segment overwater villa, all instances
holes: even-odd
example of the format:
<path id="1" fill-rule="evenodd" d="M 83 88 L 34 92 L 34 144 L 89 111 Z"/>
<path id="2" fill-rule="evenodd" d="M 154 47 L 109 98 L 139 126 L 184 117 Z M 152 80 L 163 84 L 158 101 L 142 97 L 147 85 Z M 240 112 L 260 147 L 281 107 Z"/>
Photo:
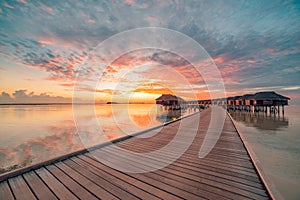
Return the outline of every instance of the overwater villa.
<path id="1" fill-rule="evenodd" d="M 254 94 L 246 94 L 242 96 L 237 96 L 225 98 L 212 99 L 206 100 L 199 100 L 185 101 L 181 98 L 170 94 L 163 94 L 158 98 L 156 100 L 156 104 L 159 104 L 169 106 L 176 106 L 185 105 L 183 106 L 192 105 L 197 105 L 205 107 L 212 105 L 216 105 L 227 106 L 227 109 L 232 110 L 240 110 L 260 112 L 268 112 L 279 113 L 281 106 L 282 108 L 282 113 L 284 113 L 284 106 L 288 105 L 288 101 L 290 98 L 279 94 L 273 91 L 267 91 L 263 92 L 258 92 Z"/>
<path id="2" fill-rule="evenodd" d="M 260 92 L 253 94 L 247 94 L 242 96 L 238 96 L 232 97 L 227 98 L 227 103 L 228 109 L 237 110 L 242 110 L 253 111 L 260 112 L 258 111 L 267 112 L 269 108 L 269 112 L 278 112 L 278 114 L 280 110 L 280 106 L 282 107 L 282 111 L 284 114 L 284 106 L 288 104 L 288 100 L 290 100 L 290 98 L 276 93 L 277 92 L 271 91 L 267 91 L 265 92 Z"/>
<path id="3" fill-rule="evenodd" d="M 156 104 L 159 104 L 167 106 L 173 106 L 180 105 L 185 103 L 185 100 L 180 97 L 174 95 L 168 94 L 162 94 L 161 96 L 156 99 Z"/>

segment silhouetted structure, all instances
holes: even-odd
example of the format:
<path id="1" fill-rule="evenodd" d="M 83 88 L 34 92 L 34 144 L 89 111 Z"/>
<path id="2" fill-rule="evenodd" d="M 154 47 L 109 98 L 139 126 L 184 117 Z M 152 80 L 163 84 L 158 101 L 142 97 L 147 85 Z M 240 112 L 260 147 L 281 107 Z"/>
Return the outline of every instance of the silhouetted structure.
<path id="1" fill-rule="evenodd" d="M 246 94 L 242 96 L 237 96 L 225 98 L 221 98 L 208 100 L 198 100 L 197 103 L 201 106 L 208 107 L 206 106 L 214 105 L 218 105 L 227 106 L 228 111 L 229 110 L 244 110 L 250 112 L 266 112 L 275 113 L 280 113 L 280 106 L 282 106 L 282 112 L 284 115 L 284 106 L 288 105 L 288 100 L 290 100 L 290 98 L 276 93 L 277 92 L 271 91 L 266 91 L 264 92 L 260 92 L 253 94 Z M 191 102 L 196 102 L 194 101 L 187 101 L 184 103 L 188 104 Z"/>
<path id="2" fill-rule="evenodd" d="M 186 102 L 180 97 L 178 97 L 174 95 L 168 94 L 163 94 L 158 98 L 156 100 L 156 104 L 167 105 L 169 106 L 174 105 L 172 106 L 184 104 Z"/>
<path id="3" fill-rule="evenodd" d="M 266 112 L 275 113 L 280 113 L 280 106 L 282 106 L 282 112 L 284 115 L 284 106 L 288 104 L 288 100 L 290 100 L 290 98 L 276 93 L 273 91 L 269 91 L 265 92 L 260 92 L 253 94 L 248 94 L 241 96 L 232 97 L 228 98 L 227 103 L 228 101 L 228 106 L 227 108 L 231 110 L 245 110 L 249 112 L 251 111 L 258 112 Z"/>

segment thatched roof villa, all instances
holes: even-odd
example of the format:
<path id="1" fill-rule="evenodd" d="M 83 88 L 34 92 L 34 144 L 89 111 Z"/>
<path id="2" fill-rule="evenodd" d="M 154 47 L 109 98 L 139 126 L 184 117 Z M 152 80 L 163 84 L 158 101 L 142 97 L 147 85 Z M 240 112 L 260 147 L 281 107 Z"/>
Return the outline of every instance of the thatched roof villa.
<path id="1" fill-rule="evenodd" d="M 183 98 L 174 95 L 168 94 L 162 94 L 161 96 L 156 99 L 156 104 L 167 105 L 179 105 L 185 102 Z"/>

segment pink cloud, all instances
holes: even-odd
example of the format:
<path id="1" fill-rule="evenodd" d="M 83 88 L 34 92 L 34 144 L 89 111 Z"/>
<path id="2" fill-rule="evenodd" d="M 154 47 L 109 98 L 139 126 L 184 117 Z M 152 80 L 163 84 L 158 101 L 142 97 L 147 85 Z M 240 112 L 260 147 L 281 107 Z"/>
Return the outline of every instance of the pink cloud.
<path id="1" fill-rule="evenodd" d="M 274 49 L 269 48 L 265 49 L 265 52 L 269 54 L 270 55 L 276 55 L 276 53 L 275 49 Z"/>
<path id="2" fill-rule="evenodd" d="M 257 61 L 253 60 L 250 59 L 246 61 L 249 63 L 251 63 L 251 64 L 256 62 Z"/>
<path id="3" fill-rule="evenodd" d="M 18 2 L 25 4 L 29 3 L 25 0 L 18 0 Z"/>
<path id="4" fill-rule="evenodd" d="M 225 54 L 223 54 L 217 57 L 212 58 L 217 66 L 219 66 L 223 65 L 227 63 L 231 60 L 229 55 Z"/>
<path id="5" fill-rule="evenodd" d="M 88 18 L 88 15 L 81 11 L 80 13 L 82 17 L 84 17 Z"/>
<path id="6" fill-rule="evenodd" d="M 43 10 L 51 14 L 53 13 L 53 9 L 51 7 L 43 5 L 42 8 Z"/>
<path id="7" fill-rule="evenodd" d="M 213 59 L 214 61 L 217 65 L 225 63 L 224 62 L 224 61 L 223 57 L 217 57 Z"/>
<path id="8" fill-rule="evenodd" d="M 51 39 L 44 39 L 42 38 L 37 40 L 40 44 L 47 45 L 53 45 L 54 43 L 55 42 Z"/>
<path id="9" fill-rule="evenodd" d="M 125 3 L 129 5 L 134 5 L 135 4 L 135 0 L 124 0 Z"/>
<path id="10" fill-rule="evenodd" d="M 91 24 L 96 23 L 96 21 L 92 19 L 88 19 L 87 22 Z"/>
<path id="11" fill-rule="evenodd" d="M 80 13 L 82 17 L 84 17 L 86 20 L 86 22 L 91 24 L 96 23 L 96 20 L 90 18 L 90 16 L 85 13 L 81 11 Z"/>
<path id="12" fill-rule="evenodd" d="M 149 22 L 148 23 L 152 24 L 156 24 L 160 21 L 158 19 L 153 16 L 149 16 L 145 19 Z"/>

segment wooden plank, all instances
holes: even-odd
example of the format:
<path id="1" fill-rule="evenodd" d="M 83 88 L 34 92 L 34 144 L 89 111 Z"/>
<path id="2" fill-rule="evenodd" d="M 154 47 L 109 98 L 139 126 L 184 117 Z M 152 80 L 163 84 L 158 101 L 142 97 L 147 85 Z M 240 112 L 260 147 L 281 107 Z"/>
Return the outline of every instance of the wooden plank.
<path id="1" fill-rule="evenodd" d="M 8 184 L 7 181 L 4 181 L 0 183 L 0 199 L 5 200 L 3 199 L 8 200 L 14 200 L 14 197 L 11 190 L 10 189 Z"/>
<path id="2" fill-rule="evenodd" d="M 72 160 L 76 163 L 84 167 L 88 170 L 94 173 L 99 176 L 103 177 L 106 180 L 114 184 L 124 190 L 125 190 L 130 193 L 133 194 L 139 198 L 144 199 L 159 199 L 158 197 L 143 190 L 130 184 L 123 180 L 105 172 L 105 171 L 100 170 L 97 168 L 78 158 L 73 158 Z"/>
<path id="3" fill-rule="evenodd" d="M 193 163 L 197 162 L 196 164 L 200 163 L 199 162 L 199 159 L 197 159 L 199 150 L 197 151 L 197 155 L 187 155 L 187 153 L 186 153 L 179 159 L 187 163 L 188 164 L 192 162 Z M 246 170 L 242 170 L 240 171 L 245 171 L 246 174 L 250 173 L 248 174 L 255 176 L 257 175 L 255 171 L 253 169 L 253 165 L 252 168 L 247 168 Z M 141 146 L 136 145 L 134 146 L 130 144 L 130 150 L 134 150 L 134 152 L 139 152 L 141 151 L 137 151 L 141 148 L 143 148 L 143 144 L 140 144 Z M 235 170 L 236 169 L 232 164 L 228 165 L 229 164 L 224 165 L 224 164 L 219 165 L 230 170 L 233 169 Z M 168 155 L 172 156 L 175 154 L 171 152 L 164 152 L 164 160 Z M 206 161 L 206 159 L 201 159 L 201 163 L 205 163 Z M 126 145 L 128 144 L 124 144 L 120 147 L 125 147 L 125 145 L 128 146 Z M 228 160 L 232 159 L 232 157 L 230 156 L 229 155 L 230 159 L 225 159 Z M 216 162 L 217 165 L 215 166 L 218 166 L 219 160 L 218 163 Z M 251 164 L 250 162 L 249 160 L 249 164 Z M 236 170 L 240 170 L 240 167 L 239 169 Z"/>
<path id="4" fill-rule="evenodd" d="M 52 192 L 45 184 L 35 173 L 36 172 L 33 171 L 26 173 L 23 175 L 25 180 L 26 180 L 28 184 L 39 200 L 40 199 L 57 199 L 57 198 Z"/>
<path id="5" fill-rule="evenodd" d="M 166 178 L 164 181 L 158 180 L 164 183 L 169 183 L 168 185 L 170 185 L 175 188 L 181 190 L 192 193 L 193 194 L 198 196 L 198 198 L 205 198 L 205 195 L 202 194 L 205 193 L 206 193 L 207 196 L 209 194 L 204 191 L 201 191 L 204 193 L 201 194 L 194 186 L 188 188 L 190 188 L 189 191 L 187 191 L 186 185 L 185 185 L 180 182 L 178 182 L 174 183 L 174 182 L 171 183 L 168 182 L 171 181 Z M 102 155 L 107 157 L 111 156 L 112 157 L 116 160 L 120 160 L 125 165 L 134 165 L 143 169 L 144 164 L 143 162 L 139 162 L 126 157 L 126 158 L 116 155 L 118 154 L 114 154 L 107 152 L 106 153 L 108 154 L 102 154 Z M 152 173 L 143 173 L 142 175 L 147 176 Z M 209 195 L 214 196 L 216 196 L 212 193 Z M 159 170 L 157 171 L 162 171 L 163 169 Z M 218 196 L 216 197 L 220 198 L 222 197 Z M 152 178 L 154 177 L 150 177 L 148 178 Z M 151 165 L 150 163 L 149 165 Z M 134 174 L 133 176 L 135 176 Z M 156 180 L 158 179 L 154 179 Z M 174 188 L 173 190 L 175 190 Z M 194 190 L 194 194 L 193 192 Z"/>
<path id="6" fill-rule="evenodd" d="M 118 177 L 123 180 L 125 180 L 139 188 L 143 189 L 143 190 L 155 195 L 162 199 L 171 199 L 178 200 L 182 198 L 180 198 L 171 194 L 167 191 L 164 191 L 163 188 L 157 188 L 156 185 L 152 185 L 139 180 L 133 177 L 129 174 L 127 173 L 123 173 L 119 171 L 113 169 L 97 161 L 92 155 L 88 154 L 78 157 L 78 158 L 83 160 L 88 163 L 96 167 L 101 170 L 111 174 L 112 175 Z"/>
<path id="7" fill-rule="evenodd" d="M 75 195 L 68 190 L 61 182 L 52 175 L 49 171 L 44 168 L 39 168 L 41 169 L 37 169 L 36 172 L 47 185 L 56 195 L 59 199 L 78 199 Z"/>
<path id="8" fill-rule="evenodd" d="M 101 199 L 118 199 L 118 198 L 101 187 L 85 177 L 79 173 L 68 166 L 61 162 L 60 163 L 56 163 L 55 165 L 71 177 L 78 183 L 88 190 L 88 191 L 92 193 L 96 196 Z"/>
<path id="9" fill-rule="evenodd" d="M 255 182 L 260 182 L 260 181 L 257 175 L 254 175 L 245 171 L 239 171 L 229 167 L 231 166 L 223 167 L 211 166 L 203 164 L 201 162 L 199 158 L 196 158 L 200 161 L 194 165 L 198 165 L 201 168 L 216 172 L 221 172 L 228 175 L 242 178 Z M 114 151 L 112 147 L 109 147 L 101 149 L 101 151 L 111 151 L 113 154 L 114 152 Z M 164 157 L 160 157 L 164 160 L 167 161 L 169 160 L 168 157 L 162 156 Z M 156 154 L 158 159 L 160 156 L 161 155 Z M 153 162 L 157 162 L 158 161 L 154 159 Z M 187 164 L 189 162 L 186 162 L 183 164 Z M 136 159 L 140 159 L 142 158 L 138 158 Z M 177 161 L 180 162 L 180 160 Z M 189 164 L 191 164 L 190 162 Z"/>
<path id="10" fill-rule="evenodd" d="M 129 199 L 138 199 L 137 197 L 120 188 L 116 186 L 112 183 L 99 176 L 95 173 L 93 173 L 88 170 L 80 165 L 76 163 L 71 160 L 68 160 L 64 161 L 64 163 L 76 171 L 81 173 L 81 174 L 89 179 L 93 182 L 104 188 L 106 190 L 114 194 L 115 196 L 124 198 Z"/>
<path id="11" fill-rule="evenodd" d="M 159 188 L 163 188 L 164 190 L 177 196 L 181 198 L 188 199 L 203 199 L 203 196 L 202 198 L 199 196 L 176 187 L 175 187 L 172 185 L 164 182 L 158 181 L 150 177 L 145 176 L 145 173 L 142 174 L 138 173 L 130 174 L 133 177 L 147 183 L 147 184 L 154 185 Z M 113 160 L 107 160 L 107 162 L 111 162 Z M 116 163 L 112 163 L 113 165 Z M 135 167 L 139 167 L 141 166 L 137 166 Z M 131 165 L 130 163 L 127 164 Z"/>
<path id="12" fill-rule="evenodd" d="M 76 182 L 72 179 L 66 174 L 54 165 L 52 165 L 45 167 L 58 179 L 70 190 L 78 197 L 81 199 L 87 199 L 91 200 L 95 199 L 96 200 L 97 198 L 83 187 Z"/>
<path id="13" fill-rule="evenodd" d="M 243 171 L 247 171 L 256 174 L 256 172 L 253 168 L 253 165 L 249 161 L 247 165 L 235 164 L 232 162 L 222 162 L 222 160 L 217 160 L 205 158 L 206 159 L 201 159 L 201 163 L 209 162 L 214 161 L 214 165 L 210 165 L 212 166 L 217 165 L 227 166 L 230 168 L 235 168 Z M 186 162 L 188 164 L 192 161 L 191 159 L 195 160 L 193 159 L 196 157 L 198 157 L 199 151 L 199 150 L 194 154 L 190 153 L 192 152 L 188 150 L 179 160 L 182 161 Z M 125 147 L 130 147 L 130 150 L 134 150 L 135 152 L 139 152 L 139 149 L 144 147 L 141 146 L 124 143 L 118 146 L 122 148 Z M 167 156 L 173 156 L 174 154 L 173 152 L 165 151 L 163 151 L 164 157 Z M 152 149 L 149 149 L 149 153 L 151 150 Z M 197 165 L 198 163 L 199 159 L 198 161 L 197 159 Z M 210 164 L 212 163 L 208 163 Z"/>
<path id="14" fill-rule="evenodd" d="M 16 199 L 36 199 L 35 195 L 32 192 L 21 175 L 16 177 L 15 177 L 8 180 L 10 186 Z"/>
<path id="15" fill-rule="evenodd" d="M 211 165 L 212 163 L 212 162 L 209 161 L 214 159 L 210 159 L 204 158 L 206 159 L 201 159 L 201 163 L 205 164 L 206 163 L 210 165 L 210 166 L 217 166 L 230 167 L 229 169 L 235 169 L 251 173 L 255 175 L 256 175 L 256 171 L 253 168 L 253 164 L 252 166 L 250 161 L 249 160 L 249 165 L 244 166 L 246 165 L 237 164 L 233 162 L 230 162 L 230 160 L 231 159 L 227 159 L 229 162 L 225 163 L 220 161 L 222 161 L 223 160 L 218 160 L 218 162 L 213 162 L 213 164 L 214 165 Z M 196 160 L 194 158 L 198 156 L 199 151 L 198 150 L 196 155 L 187 155 L 187 153 L 180 157 L 179 161 L 185 162 L 188 166 L 191 163 L 196 163 L 198 166 L 199 160 L 194 161 Z M 132 150 L 135 152 L 140 152 L 139 149 L 143 147 L 139 147 L 136 145 L 134 146 L 130 146 L 130 150 Z M 174 153 L 170 152 L 164 152 L 163 155 L 164 153 L 164 158 L 166 158 L 165 156 L 174 156 Z M 120 147 L 124 147 L 129 145 L 126 144 L 121 145 L 123 146 L 118 146 Z M 150 153 L 150 148 L 149 151 Z M 225 161 L 224 159 L 223 161 Z"/>
<path id="16" fill-rule="evenodd" d="M 210 175 L 214 175 L 211 177 L 215 177 L 225 179 L 224 181 L 228 180 L 233 181 L 238 183 L 242 183 L 241 186 L 242 187 L 252 186 L 262 188 L 261 185 L 262 184 L 254 183 L 250 182 L 244 179 L 238 178 L 236 178 L 232 176 L 228 176 L 221 173 L 216 173 L 212 171 L 199 168 L 203 163 L 203 161 L 206 159 L 201 159 L 200 161 L 198 158 L 198 162 L 196 162 L 194 166 L 192 165 L 187 165 L 187 163 L 186 162 L 182 162 L 182 163 L 178 160 L 170 165 L 169 164 L 168 168 L 172 168 L 176 170 L 181 171 L 185 170 L 188 171 L 192 170 L 196 172 L 200 172 L 203 175 L 209 175 L 205 177 L 209 179 Z M 162 162 L 166 162 L 166 158 L 164 156 L 160 158 L 158 157 L 152 159 L 159 160 Z M 215 165 L 213 164 L 205 164 L 209 166 Z M 226 167 L 230 167 L 228 164 Z"/>
<path id="17" fill-rule="evenodd" d="M 265 192 L 259 189 L 248 186 L 249 187 L 245 187 L 241 184 L 238 184 L 231 181 L 226 181 L 228 182 L 221 181 L 219 177 L 213 177 L 209 178 L 205 177 L 199 175 L 199 173 L 188 173 L 184 170 L 176 170 L 168 168 L 165 169 L 167 170 L 161 170 L 154 173 L 158 174 L 159 176 L 163 176 L 171 178 L 178 182 L 181 180 L 186 184 L 192 186 L 197 185 L 202 188 L 206 188 L 206 190 L 221 195 L 223 195 L 229 198 L 238 198 L 238 196 L 250 197 L 255 198 L 259 198 L 266 197 L 266 196 Z M 200 185 L 203 184 L 203 186 Z"/>
<path id="18" fill-rule="evenodd" d="M 201 195 L 204 197 L 210 196 L 210 198 L 218 199 L 222 199 L 222 196 L 229 198 L 235 198 L 233 199 L 242 198 L 246 198 L 248 195 L 251 196 L 263 198 L 262 193 L 262 195 L 258 195 L 245 190 L 240 190 L 242 189 L 236 187 L 232 188 L 226 184 L 223 184 L 219 182 L 213 181 L 206 179 L 201 179 L 201 183 L 199 180 L 199 176 L 195 176 L 184 173 L 176 170 L 172 170 L 168 167 L 167 167 L 152 173 L 147 173 L 145 176 L 155 177 L 156 180 L 167 182 L 176 187 L 181 189 L 185 189 L 197 195 Z M 148 165 L 154 164 L 154 162 L 148 163 L 140 162 L 136 159 L 132 159 L 127 157 L 126 158 L 113 153 L 108 151 L 106 156 L 112 156 L 116 159 L 121 161 L 127 164 L 133 164 L 137 166 Z M 196 189 L 195 186 L 202 189 L 200 190 Z M 101 155 L 105 157 L 105 153 Z"/>

